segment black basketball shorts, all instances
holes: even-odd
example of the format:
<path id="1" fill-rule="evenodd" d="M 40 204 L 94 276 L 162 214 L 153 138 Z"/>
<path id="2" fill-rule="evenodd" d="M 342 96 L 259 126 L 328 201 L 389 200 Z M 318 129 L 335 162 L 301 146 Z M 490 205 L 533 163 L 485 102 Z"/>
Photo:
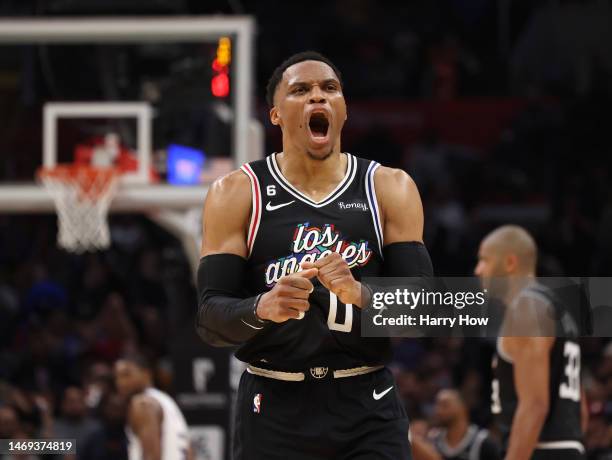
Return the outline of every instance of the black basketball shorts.
<path id="1" fill-rule="evenodd" d="M 408 438 L 408 418 L 396 390 L 391 372 L 384 368 L 373 373 L 344 378 L 290 382 L 254 375 L 246 372 L 242 375 L 238 392 L 233 451 L 233 460 L 320 460 L 324 459 L 343 460 L 411 460 Z"/>

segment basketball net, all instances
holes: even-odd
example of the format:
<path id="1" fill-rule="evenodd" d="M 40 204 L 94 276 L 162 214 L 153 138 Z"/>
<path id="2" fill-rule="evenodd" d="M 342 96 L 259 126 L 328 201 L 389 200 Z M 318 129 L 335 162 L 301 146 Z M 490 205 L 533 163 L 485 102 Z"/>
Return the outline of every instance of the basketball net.
<path id="1" fill-rule="evenodd" d="M 58 245 L 70 252 L 79 253 L 89 251 L 107 249 L 111 242 L 107 216 L 111 202 L 116 193 L 117 189 L 119 174 L 116 168 L 110 167 L 98 167 L 80 164 L 72 164 L 40 169 L 38 175 L 43 185 L 52 196 L 58 215 Z"/>

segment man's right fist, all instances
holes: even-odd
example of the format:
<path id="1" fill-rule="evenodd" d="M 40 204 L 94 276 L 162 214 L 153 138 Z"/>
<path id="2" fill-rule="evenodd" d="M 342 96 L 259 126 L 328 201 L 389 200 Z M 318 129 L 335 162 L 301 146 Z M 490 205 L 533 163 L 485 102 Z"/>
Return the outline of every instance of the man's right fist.
<path id="1" fill-rule="evenodd" d="M 317 268 L 311 268 L 282 277 L 271 290 L 262 295 L 256 309 L 257 316 L 263 320 L 269 320 L 277 323 L 281 323 L 291 319 L 300 319 L 304 317 L 304 312 L 308 311 L 310 307 L 308 300 L 310 294 L 314 288 L 310 278 L 316 277 L 318 272 Z"/>

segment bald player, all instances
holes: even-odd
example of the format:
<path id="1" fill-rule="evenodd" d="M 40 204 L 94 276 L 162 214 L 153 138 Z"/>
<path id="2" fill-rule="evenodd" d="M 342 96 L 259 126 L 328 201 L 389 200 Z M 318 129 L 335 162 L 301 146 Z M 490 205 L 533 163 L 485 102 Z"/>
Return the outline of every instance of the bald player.
<path id="1" fill-rule="evenodd" d="M 497 460 L 501 459 L 498 447 L 489 436 L 488 431 L 470 423 L 468 409 L 462 397 L 458 391 L 453 389 L 444 389 L 437 393 L 434 410 L 434 422 L 439 428 L 432 437 L 435 448 L 441 455 L 444 460 Z"/>
<path id="2" fill-rule="evenodd" d="M 562 304 L 551 290 L 538 283 L 536 279 L 537 246 L 531 235 L 520 226 L 506 225 L 493 231 L 481 242 L 475 274 L 481 278 L 483 286 L 503 300 L 506 307 L 496 353 L 493 361 L 494 377 L 492 384 L 492 411 L 498 418 L 506 460 L 576 460 L 584 458 L 581 428 L 580 347 L 577 342 L 578 328 L 566 305 Z"/>

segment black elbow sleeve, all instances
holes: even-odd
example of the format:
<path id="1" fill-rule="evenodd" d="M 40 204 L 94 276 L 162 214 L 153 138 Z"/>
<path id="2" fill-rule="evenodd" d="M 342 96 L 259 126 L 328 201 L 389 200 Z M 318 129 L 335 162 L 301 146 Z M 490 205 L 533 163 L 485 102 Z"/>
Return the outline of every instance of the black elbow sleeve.
<path id="1" fill-rule="evenodd" d="M 265 328 L 267 322 L 259 320 L 255 314 L 256 303 L 259 296 L 247 297 L 244 285 L 246 266 L 246 259 L 233 254 L 213 254 L 200 259 L 197 276 L 198 300 L 198 310 L 196 320 L 196 329 L 200 337 L 206 342 L 214 346 L 231 346 L 238 345 L 248 340 Z"/>
<path id="2" fill-rule="evenodd" d="M 244 282 L 246 266 L 246 260 L 238 255 L 230 254 L 214 254 L 202 258 L 200 261 L 197 274 L 197 285 L 200 304 L 208 297 L 216 295 L 224 295 L 232 297 L 241 297 L 244 293 Z"/>
<path id="3" fill-rule="evenodd" d="M 383 249 L 384 267 L 384 276 L 391 277 L 433 277 L 434 273 L 432 262 L 427 249 L 423 243 L 419 242 L 397 242 L 384 247 Z"/>
<path id="4" fill-rule="evenodd" d="M 379 314 L 379 310 L 371 308 L 374 292 L 378 293 L 393 292 L 399 289 L 419 291 L 423 289 L 428 290 L 434 288 L 435 284 L 433 265 L 426 246 L 420 242 L 413 241 L 411 242 L 400 242 L 389 244 L 383 248 L 383 266 L 382 277 L 399 278 L 403 280 L 391 281 L 378 286 L 372 285 L 365 287 L 369 291 L 365 297 L 363 314 L 368 315 L 367 322 L 373 322 L 373 318 Z M 400 327 L 396 328 L 392 326 L 385 329 L 391 336 L 397 332 L 397 337 L 406 337 L 413 333 L 417 336 L 421 336 L 423 328 L 407 329 Z"/>

